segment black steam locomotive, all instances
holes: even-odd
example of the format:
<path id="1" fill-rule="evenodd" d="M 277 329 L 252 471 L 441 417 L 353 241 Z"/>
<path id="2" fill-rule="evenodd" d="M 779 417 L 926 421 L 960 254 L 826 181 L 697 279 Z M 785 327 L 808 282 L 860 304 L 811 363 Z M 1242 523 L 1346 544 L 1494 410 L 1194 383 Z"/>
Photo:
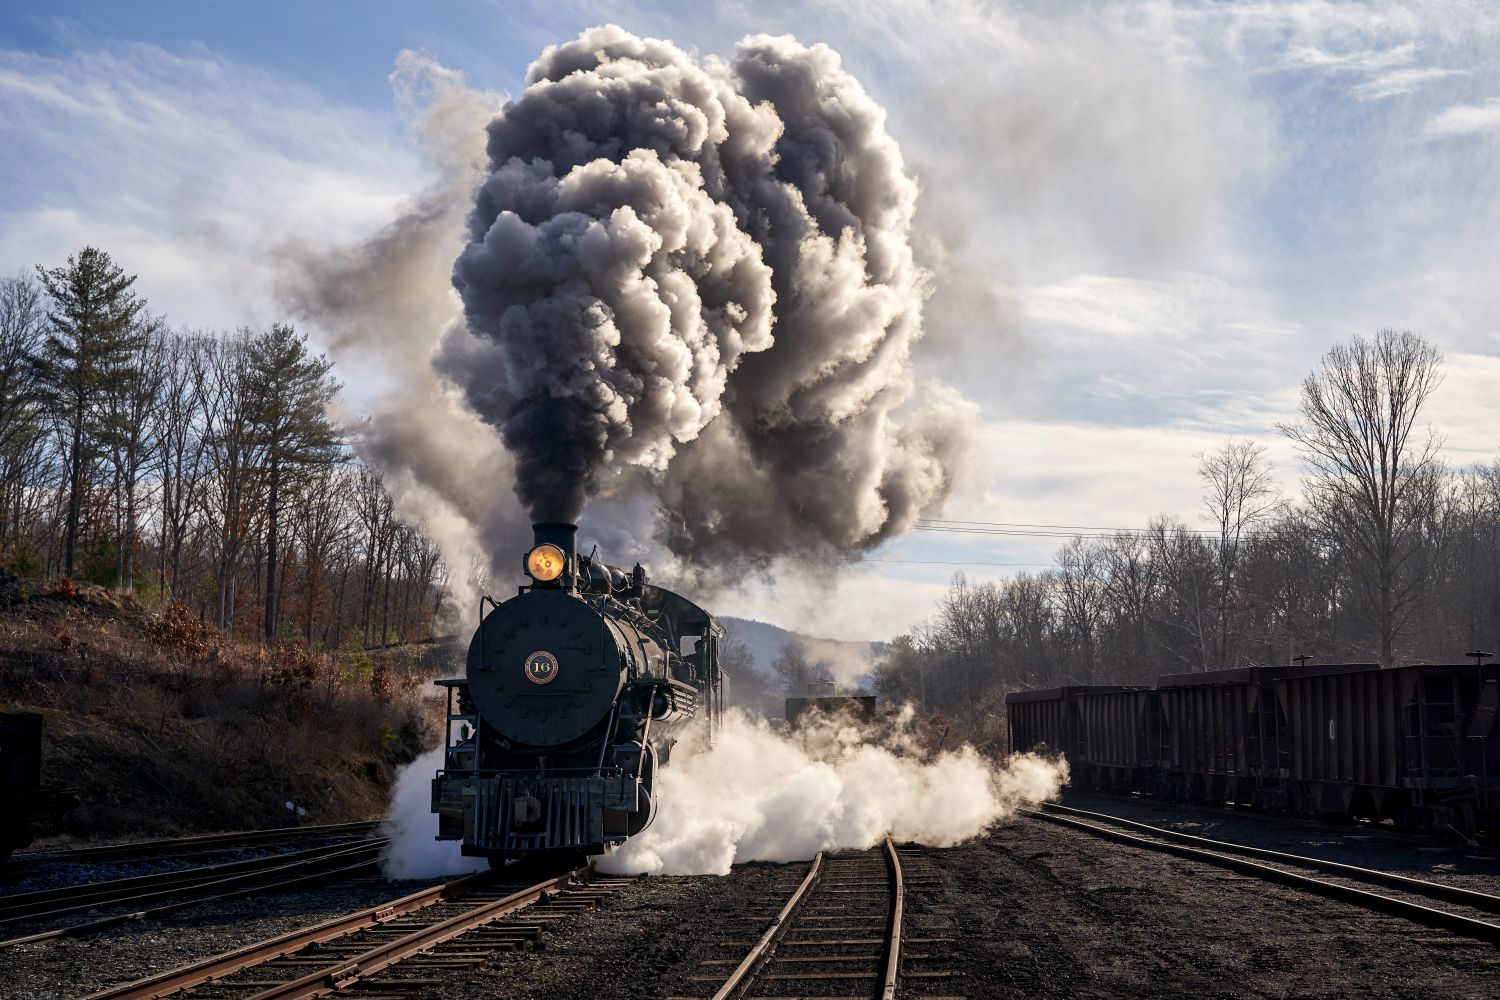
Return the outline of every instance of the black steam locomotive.
<path id="1" fill-rule="evenodd" d="M 461 840 L 464 855 L 488 857 L 492 863 L 550 853 L 578 856 L 604 853 L 647 827 L 655 814 L 654 776 L 688 726 L 701 726 L 706 743 L 713 740 L 723 715 L 723 677 L 717 657 L 723 629 L 711 615 L 679 595 L 650 584 L 640 564 L 628 572 L 576 551 L 576 526 L 568 523 L 535 524 L 535 543 L 522 562 L 532 584 L 484 612 L 468 650 L 465 679 L 440 681 L 449 696 L 445 767 L 432 782 L 432 809 L 439 815 L 439 840 Z"/>

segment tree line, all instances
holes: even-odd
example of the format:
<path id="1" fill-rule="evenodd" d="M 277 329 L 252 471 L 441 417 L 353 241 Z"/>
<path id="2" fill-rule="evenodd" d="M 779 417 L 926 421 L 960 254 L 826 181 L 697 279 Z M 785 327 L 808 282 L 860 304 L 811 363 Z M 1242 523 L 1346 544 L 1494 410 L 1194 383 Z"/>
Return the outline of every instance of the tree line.
<path id="1" fill-rule="evenodd" d="M 1080 684 L 1143 684 L 1165 674 L 1298 662 L 1458 662 L 1471 651 L 1500 652 L 1500 460 L 1472 468 L 1452 468 L 1443 459 L 1440 438 L 1422 423 L 1423 410 L 1442 380 L 1442 355 L 1432 344 L 1410 331 L 1383 330 L 1333 347 L 1301 384 L 1299 419 L 1279 428 L 1304 460 L 1300 496 L 1281 496 L 1263 444 L 1233 439 L 1198 457 L 1206 528 L 1163 515 L 1145 528 L 1074 537 L 1058 552 L 1052 569 L 998 581 L 975 581 L 959 574 L 930 619 L 894 643 L 874 677 L 878 692 L 993 729 L 1009 690 Z"/>
<path id="2" fill-rule="evenodd" d="M 334 649 L 429 638 L 447 574 L 434 543 L 398 516 L 378 474 L 355 460 L 329 409 L 340 389 L 331 364 L 288 324 L 223 332 L 172 330 L 135 289 L 136 281 L 103 250 L 88 246 L 61 265 L 0 280 L 0 562 L 19 576 L 101 585 L 164 604 L 180 604 L 232 636 Z"/>

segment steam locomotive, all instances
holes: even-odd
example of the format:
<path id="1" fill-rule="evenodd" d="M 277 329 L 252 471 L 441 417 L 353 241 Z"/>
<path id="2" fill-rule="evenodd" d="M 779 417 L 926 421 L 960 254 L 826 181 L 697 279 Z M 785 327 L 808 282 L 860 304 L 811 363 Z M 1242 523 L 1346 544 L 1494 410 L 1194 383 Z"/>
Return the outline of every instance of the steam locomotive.
<path id="1" fill-rule="evenodd" d="M 711 744 L 722 721 L 724 678 L 718 659 L 723 627 L 706 611 L 679 595 L 650 583 L 639 563 L 628 572 L 576 551 L 577 525 L 551 522 L 534 524 L 534 544 L 522 561 L 531 582 L 506 602 L 482 599 L 480 621 L 468 649 L 464 680 L 440 680 L 448 695 L 445 765 L 432 782 L 432 810 L 438 815 L 439 840 L 459 840 L 464 855 L 488 857 L 492 864 L 547 855 L 578 857 L 604 853 L 647 828 L 656 813 L 655 776 L 689 727 L 699 727 L 703 745 Z"/>

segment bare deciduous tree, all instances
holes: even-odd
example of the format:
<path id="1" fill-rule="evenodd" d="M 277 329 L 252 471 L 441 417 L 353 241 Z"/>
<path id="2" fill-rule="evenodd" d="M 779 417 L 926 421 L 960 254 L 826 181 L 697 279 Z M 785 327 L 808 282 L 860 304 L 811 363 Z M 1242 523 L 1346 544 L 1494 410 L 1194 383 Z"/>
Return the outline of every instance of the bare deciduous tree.
<path id="1" fill-rule="evenodd" d="M 1387 666 L 1394 664 L 1395 644 L 1419 603 L 1427 577 L 1420 536 L 1422 524 L 1432 514 L 1442 471 L 1436 435 L 1418 431 L 1418 419 L 1426 402 L 1442 380 L 1440 351 L 1413 332 L 1382 329 L 1370 340 L 1356 335 L 1348 344 L 1334 345 L 1301 384 L 1302 423 L 1279 428 L 1295 443 L 1308 465 L 1307 495 L 1339 541 L 1351 550 L 1350 568 L 1360 581 L 1377 634 L 1380 663 Z"/>
<path id="2" fill-rule="evenodd" d="M 1203 505 L 1218 530 L 1217 557 L 1217 623 L 1213 661 L 1218 668 L 1228 668 L 1237 661 L 1239 630 L 1237 593 L 1239 565 L 1245 536 L 1272 516 L 1281 505 L 1264 446 L 1248 440 L 1237 440 L 1230 438 L 1214 451 L 1199 455 L 1199 476 L 1205 487 Z"/>
<path id="3" fill-rule="evenodd" d="M 0 552 L 7 553 L 20 544 L 21 507 L 28 480 L 34 482 L 38 475 L 38 456 L 46 431 L 41 417 L 36 362 L 44 344 L 46 312 L 42 288 L 26 274 L 0 280 L 0 520 Z"/>

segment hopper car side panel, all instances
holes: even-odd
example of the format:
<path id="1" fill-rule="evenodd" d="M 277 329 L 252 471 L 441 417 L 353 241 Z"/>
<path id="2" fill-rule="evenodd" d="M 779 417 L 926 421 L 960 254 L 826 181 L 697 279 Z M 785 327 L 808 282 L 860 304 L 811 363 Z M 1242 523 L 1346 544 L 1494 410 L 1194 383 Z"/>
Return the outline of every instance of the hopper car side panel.
<path id="1" fill-rule="evenodd" d="M 1287 766 L 1281 747 L 1287 722 L 1276 701 L 1274 683 L 1282 668 L 1256 668 L 1165 676 L 1158 681 L 1157 691 L 1165 727 L 1163 760 L 1159 775 L 1159 793 L 1176 799 L 1203 802 L 1272 805 L 1282 798 Z"/>
<path id="2" fill-rule="evenodd" d="M 1103 790 L 1128 791 L 1146 787 L 1150 781 L 1150 748 L 1160 740 L 1159 714 L 1155 709 L 1155 691 L 1137 687 L 1089 687 L 1079 689 L 1075 697 L 1081 732 L 1077 744 L 1077 759 L 1072 762 L 1072 783 Z"/>

